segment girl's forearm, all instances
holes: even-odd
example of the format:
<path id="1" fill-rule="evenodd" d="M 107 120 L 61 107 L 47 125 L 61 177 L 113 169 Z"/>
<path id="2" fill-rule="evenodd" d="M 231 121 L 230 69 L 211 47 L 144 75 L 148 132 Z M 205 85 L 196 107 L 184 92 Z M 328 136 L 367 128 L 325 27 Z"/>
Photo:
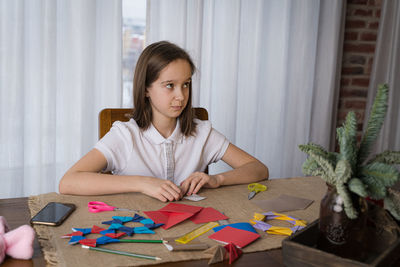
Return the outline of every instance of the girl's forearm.
<path id="1" fill-rule="evenodd" d="M 59 191 L 61 194 L 82 195 L 96 195 L 120 193 L 129 192 L 142 192 L 142 186 L 144 181 L 148 177 L 140 176 L 124 176 L 107 174 L 91 172 L 78 172 L 74 172 L 65 174 L 61 181 L 59 185 Z"/>
<path id="2" fill-rule="evenodd" d="M 268 168 L 264 164 L 257 160 L 249 162 L 243 165 L 238 168 L 222 173 L 216 175 L 220 185 L 224 185 L 241 184 L 257 182 L 269 178 L 269 173 Z"/>

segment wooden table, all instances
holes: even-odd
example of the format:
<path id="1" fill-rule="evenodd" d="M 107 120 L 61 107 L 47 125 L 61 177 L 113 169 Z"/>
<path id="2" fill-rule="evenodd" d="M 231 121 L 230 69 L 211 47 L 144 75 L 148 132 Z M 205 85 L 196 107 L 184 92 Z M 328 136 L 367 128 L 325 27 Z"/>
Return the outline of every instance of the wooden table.
<path id="1" fill-rule="evenodd" d="M 28 198 L 12 198 L 10 199 L 0 199 L 0 215 L 5 217 L 11 228 L 12 229 L 24 224 L 29 224 L 30 216 L 28 205 Z M 243 254 L 232 266 L 265 266 L 267 265 L 271 267 L 278 266 L 283 266 L 283 261 L 281 249 L 277 249 L 260 252 Z M 7 257 L 2 265 L 3 266 L 25 267 L 30 266 L 46 266 L 46 264 L 37 239 L 35 239 L 34 246 L 34 255 L 32 260 L 17 260 Z M 188 266 L 192 267 L 203 266 L 208 266 L 208 260 L 199 260 L 195 261 L 173 262 L 152 266 L 161 266 L 165 267 L 169 266 L 180 267 Z M 227 260 L 221 263 L 214 264 L 211 266 L 230 266 Z"/>

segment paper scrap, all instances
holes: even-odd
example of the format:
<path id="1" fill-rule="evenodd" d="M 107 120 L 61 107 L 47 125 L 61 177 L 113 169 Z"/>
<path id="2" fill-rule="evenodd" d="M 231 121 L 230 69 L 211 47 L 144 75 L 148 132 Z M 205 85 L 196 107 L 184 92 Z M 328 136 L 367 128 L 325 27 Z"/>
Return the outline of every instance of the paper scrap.
<path id="1" fill-rule="evenodd" d="M 257 200 L 253 202 L 262 209 L 272 211 L 279 212 L 297 210 L 305 209 L 314 202 L 313 200 L 301 198 L 284 194 L 283 194 L 279 196 L 279 197 L 271 199 L 263 200 Z"/>
<path id="2" fill-rule="evenodd" d="M 183 198 L 191 201 L 197 201 L 195 202 L 200 201 L 206 199 L 206 197 L 195 194 L 193 194 L 189 196 L 186 196 Z"/>

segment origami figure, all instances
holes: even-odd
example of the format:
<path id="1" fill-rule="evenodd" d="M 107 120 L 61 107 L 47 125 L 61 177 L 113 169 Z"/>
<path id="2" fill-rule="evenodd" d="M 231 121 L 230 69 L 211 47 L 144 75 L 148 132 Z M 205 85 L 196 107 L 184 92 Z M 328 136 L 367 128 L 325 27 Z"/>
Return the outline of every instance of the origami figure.
<path id="1" fill-rule="evenodd" d="M 9 231 L 9 227 L 4 217 L 0 215 L 0 263 L 2 263 L 6 255 L 16 259 L 30 259 L 33 254 L 33 243 L 35 236 L 35 232 L 33 228 L 28 225 L 24 225 L 17 228 L 13 230 Z"/>

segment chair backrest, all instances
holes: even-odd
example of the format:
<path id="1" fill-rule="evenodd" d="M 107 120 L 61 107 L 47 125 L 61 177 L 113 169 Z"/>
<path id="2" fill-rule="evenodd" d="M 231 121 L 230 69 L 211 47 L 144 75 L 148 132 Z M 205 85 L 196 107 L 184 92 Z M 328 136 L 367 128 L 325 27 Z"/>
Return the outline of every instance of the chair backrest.
<path id="1" fill-rule="evenodd" d="M 100 111 L 99 116 L 99 139 L 103 137 L 110 129 L 112 125 L 115 121 L 128 121 L 130 118 L 129 114 L 132 114 L 133 109 L 127 108 L 107 108 Z M 206 109 L 199 107 L 193 109 L 196 117 L 201 120 L 208 120 L 208 113 Z"/>

